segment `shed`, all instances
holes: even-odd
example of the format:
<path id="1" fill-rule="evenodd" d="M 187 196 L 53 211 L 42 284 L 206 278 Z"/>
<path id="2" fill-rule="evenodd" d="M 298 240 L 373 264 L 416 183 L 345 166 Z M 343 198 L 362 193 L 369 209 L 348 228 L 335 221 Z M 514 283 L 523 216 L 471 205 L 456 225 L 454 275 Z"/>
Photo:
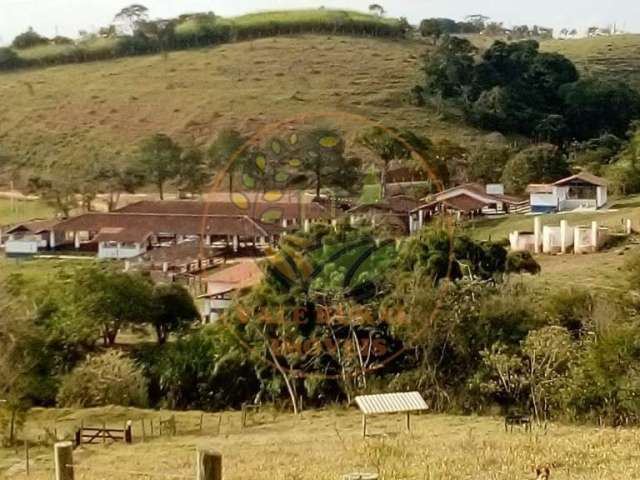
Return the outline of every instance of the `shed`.
<path id="1" fill-rule="evenodd" d="M 373 415 L 397 413 L 405 413 L 407 431 L 410 431 L 411 426 L 410 421 L 410 416 L 412 412 L 417 412 L 426 411 L 428 407 L 425 401 L 419 392 L 415 392 L 396 393 L 392 393 L 358 396 L 355 399 L 357 405 L 362 413 L 362 429 L 363 437 L 367 436 L 367 416 Z"/>

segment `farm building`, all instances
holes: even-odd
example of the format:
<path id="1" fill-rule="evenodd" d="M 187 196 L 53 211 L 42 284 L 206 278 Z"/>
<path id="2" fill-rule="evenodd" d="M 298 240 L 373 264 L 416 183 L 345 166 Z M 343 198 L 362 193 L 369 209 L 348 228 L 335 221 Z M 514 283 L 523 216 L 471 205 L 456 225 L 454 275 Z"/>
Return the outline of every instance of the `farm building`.
<path id="1" fill-rule="evenodd" d="M 108 213 L 86 213 L 56 224 L 50 236 L 49 248 L 59 248 L 63 242 L 76 250 L 95 251 L 99 258 L 129 259 L 141 256 L 153 248 L 170 246 L 190 241 L 232 249 L 234 253 L 246 247 L 264 246 L 275 243 L 282 234 L 301 228 L 308 229 L 312 222 L 327 222 L 331 220 L 331 210 L 318 203 L 291 196 L 280 196 L 268 197 L 264 194 L 226 194 L 227 201 L 221 196 L 213 201 L 176 200 L 172 201 L 140 201 Z"/>
<path id="2" fill-rule="evenodd" d="M 53 227 L 59 222 L 56 220 L 47 220 L 35 219 L 30 221 L 6 227 L 0 232 L 0 246 L 4 247 L 6 256 L 17 256 L 32 255 L 44 250 L 50 249 L 57 239 L 53 233 Z"/>
<path id="3" fill-rule="evenodd" d="M 384 225 L 388 226 L 401 235 L 409 233 L 409 220 L 410 212 L 415 208 L 420 205 L 421 202 L 412 197 L 405 195 L 395 195 L 389 197 L 382 201 L 374 203 L 367 203 L 359 205 L 347 211 L 351 224 L 354 225 L 360 222 L 365 221 L 374 226 L 380 226 Z"/>
<path id="4" fill-rule="evenodd" d="M 434 215 L 445 214 L 455 214 L 458 219 L 475 217 L 483 215 L 496 216 L 512 213 L 523 213 L 528 212 L 528 201 L 504 194 L 504 190 L 501 184 L 492 184 L 484 186 L 473 183 L 469 183 L 448 189 L 437 194 L 426 197 L 423 204 L 413 209 L 410 214 L 410 232 L 416 232 L 423 228 L 425 222 Z"/>
<path id="5" fill-rule="evenodd" d="M 206 322 L 214 322 L 221 316 L 224 311 L 230 307 L 235 296 L 244 289 L 252 287 L 260 283 L 263 279 L 264 275 L 258 264 L 254 261 L 246 261 L 215 272 L 204 279 L 207 286 L 207 293 L 198 297 L 204 299 L 203 316 Z"/>
<path id="6" fill-rule="evenodd" d="M 585 172 L 577 174 L 560 180 L 552 184 L 530 184 L 526 190 L 530 197 L 531 212 L 536 213 L 565 212 L 581 209 L 595 210 L 601 208 L 607 204 L 607 180 Z"/>

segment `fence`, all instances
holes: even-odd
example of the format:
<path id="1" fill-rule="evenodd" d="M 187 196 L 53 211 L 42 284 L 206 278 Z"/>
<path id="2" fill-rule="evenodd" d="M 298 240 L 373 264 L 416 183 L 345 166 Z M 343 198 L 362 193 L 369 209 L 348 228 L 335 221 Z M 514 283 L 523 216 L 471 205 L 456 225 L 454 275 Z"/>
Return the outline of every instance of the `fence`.
<path id="1" fill-rule="evenodd" d="M 73 455 L 74 446 L 72 442 L 59 442 L 54 445 L 54 464 L 55 480 L 75 480 L 75 470 L 80 469 L 92 470 L 87 466 L 74 464 Z M 197 480 L 222 480 L 222 455 L 218 452 L 212 450 L 202 449 L 197 449 L 195 476 L 193 477 Z M 129 474 L 132 476 L 144 476 L 149 474 L 145 472 L 120 472 Z M 165 473 L 165 477 L 170 477 L 188 479 L 186 475 L 178 474 L 174 475 Z"/>
<path id="2" fill-rule="evenodd" d="M 129 421 L 123 429 L 112 429 L 108 428 L 103 424 L 102 428 L 86 427 L 82 426 L 75 432 L 75 446 L 77 447 L 84 443 L 85 444 L 89 444 L 100 441 L 105 444 L 108 440 L 114 442 L 123 442 L 128 444 L 132 443 L 132 430 L 131 421 Z"/>

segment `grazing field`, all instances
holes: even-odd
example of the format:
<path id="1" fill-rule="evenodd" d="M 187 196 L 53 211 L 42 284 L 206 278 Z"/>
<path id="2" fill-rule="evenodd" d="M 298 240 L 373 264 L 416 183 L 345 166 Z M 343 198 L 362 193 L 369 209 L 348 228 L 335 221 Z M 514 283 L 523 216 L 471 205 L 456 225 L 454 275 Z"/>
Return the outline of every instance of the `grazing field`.
<path id="1" fill-rule="evenodd" d="M 51 218 L 54 213 L 52 209 L 43 202 L 38 200 L 13 200 L 5 198 L 0 198 L 0 226 L 14 223 L 37 218 Z"/>
<path id="2" fill-rule="evenodd" d="M 640 88 L 640 35 L 636 34 L 608 36 L 567 40 L 555 40 L 542 42 L 540 48 L 544 51 L 559 52 L 574 61 L 581 71 L 587 75 L 593 75 L 627 82 L 636 88 Z"/>
<path id="3" fill-rule="evenodd" d="M 515 429 L 513 433 L 505 433 L 502 419 L 429 414 L 413 417 L 411 434 L 404 433 L 404 418 L 400 416 L 377 417 L 369 421 L 374 437 L 362 440 L 359 414 L 354 410 L 306 411 L 299 417 L 269 410 L 250 418 L 248 428 L 241 429 L 239 413 L 224 412 L 218 433 L 218 414 L 204 415 L 203 432 L 199 432 L 200 412 L 176 413 L 177 436 L 141 439 L 141 418 L 147 418 L 146 435 L 150 436 L 148 419 L 168 418 L 171 412 L 144 411 L 110 407 L 102 409 L 78 410 L 34 410 L 25 427 L 32 441 L 57 427 L 59 435 L 68 434 L 83 420 L 85 426 L 101 426 L 103 421 L 110 427 L 121 428 L 127 419 L 133 420 L 134 445 L 128 446 L 122 444 L 85 446 L 75 451 L 76 480 L 122 480 L 134 478 L 195 478 L 194 467 L 195 450 L 198 445 L 222 451 L 225 480 L 334 480 L 353 472 L 378 472 L 381 480 L 428 479 L 454 480 L 459 479 L 535 479 L 534 465 L 550 463 L 553 480 L 573 479 L 590 480 L 627 480 L 636 478 L 640 463 L 636 450 L 640 440 L 640 431 L 636 429 L 601 429 L 588 426 L 549 425 L 547 430 L 535 427 L 531 434 Z M 25 476 L 22 451 L 0 450 L 0 471 L 4 472 L 4 478 L 42 480 L 51 478 L 52 449 L 49 445 L 32 448 L 31 476 Z"/>

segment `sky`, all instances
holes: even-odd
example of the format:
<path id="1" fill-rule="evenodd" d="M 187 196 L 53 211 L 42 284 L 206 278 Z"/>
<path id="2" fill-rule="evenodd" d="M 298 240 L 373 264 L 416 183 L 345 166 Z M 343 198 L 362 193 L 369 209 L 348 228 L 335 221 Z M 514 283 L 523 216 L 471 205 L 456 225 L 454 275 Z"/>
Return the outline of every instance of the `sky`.
<path id="1" fill-rule="evenodd" d="M 366 11 L 370 3 L 380 3 L 387 11 L 389 16 L 405 16 L 414 24 L 427 17 L 447 17 L 462 20 L 466 15 L 481 13 L 508 26 L 516 24 L 537 24 L 552 27 L 558 30 L 564 27 L 577 29 L 584 32 L 589 25 L 604 26 L 616 24 L 619 29 L 640 33 L 640 0 L 537 0 L 533 1 L 517 0 L 395 0 L 391 1 L 369 0 L 0 0 L 0 45 L 7 44 L 18 34 L 31 27 L 45 36 L 62 35 L 76 37 L 79 30 L 95 31 L 101 26 L 111 24 L 114 14 L 122 8 L 134 2 L 146 5 L 150 10 L 152 18 L 165 18 L 188 12 L 210 11 L 223 16 L 232 16 L 260 10 L 299 8 L 343 8 Z"/>

